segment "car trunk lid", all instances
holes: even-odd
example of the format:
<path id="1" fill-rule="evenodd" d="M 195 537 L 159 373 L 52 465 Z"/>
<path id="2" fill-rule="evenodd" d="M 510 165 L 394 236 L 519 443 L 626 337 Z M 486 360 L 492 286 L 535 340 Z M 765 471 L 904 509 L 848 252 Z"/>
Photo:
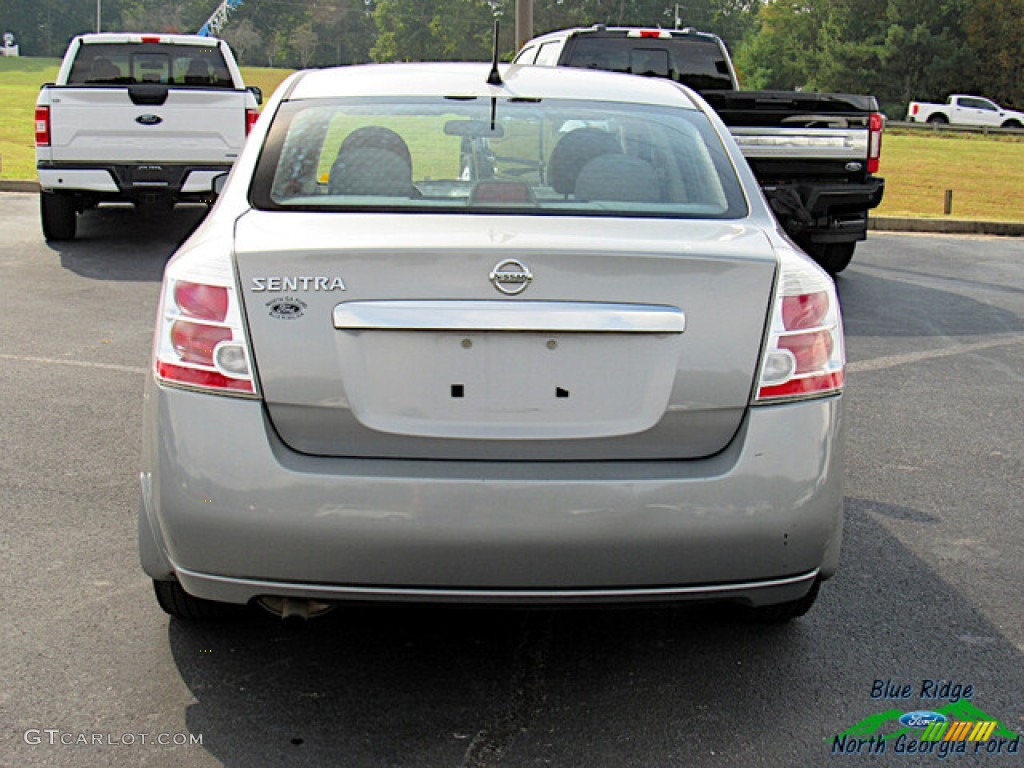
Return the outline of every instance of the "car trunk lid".
<path id="1" fill-rule="evenodd" d="M 282 441 L 299 452 L 329 456 L 505 460 L 576 460 L 701 457 L 724 449 L 738 428 L 748 405 L 758 362 L 775 272 L 775 256 L 763 232 L 734 223 L 674 220 L 462 215 L 250 212 L 236 224 L 236 258 L 255 362 L 269 417 Z"/>

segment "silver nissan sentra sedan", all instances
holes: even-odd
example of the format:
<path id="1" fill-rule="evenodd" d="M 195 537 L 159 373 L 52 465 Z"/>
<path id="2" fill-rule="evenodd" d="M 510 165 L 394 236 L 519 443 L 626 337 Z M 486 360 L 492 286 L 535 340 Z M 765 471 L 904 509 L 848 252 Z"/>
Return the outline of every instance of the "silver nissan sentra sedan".
<path id="1" fill-rule="evenodd" d="M 714 599 L 740 603 L 765 619 L 783 620 L 804 614 L 838 563 L 842 525 L 842 393 L 845 359 L 840 311 L 832 280 L 783 236 L 728 131 L 697 94 L 667 80 L 571 69 L 504 67 L 489 79 L 487 64 L 395 64 L 300 72 L 285 80 L 268 104 L 211 213 L 169 262 L 164 278 L 146 395 L 139 537 L 142 564 L 165 611 L 182 618 L 210 618 L 252 601 L 289 617 L 313 615 L 339 602 L 360 600 L 535 604 Z"/>

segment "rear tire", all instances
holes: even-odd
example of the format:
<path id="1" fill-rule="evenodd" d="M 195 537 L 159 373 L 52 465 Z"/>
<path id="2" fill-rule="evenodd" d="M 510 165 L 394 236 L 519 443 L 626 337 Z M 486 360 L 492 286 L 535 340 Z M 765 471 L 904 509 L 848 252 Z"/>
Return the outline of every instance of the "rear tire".
<path id="1" fill-rule="evenodd" d="M 811 245 L 806 247 L 807 253 L 823 268 L 833 277 L 844 270 L 851 262 L 856 246 L 856 242 L 832 243 Z"/>
<path id="2" fill-rule="evenodd" d="M 816 579 L 810 591 L 803 597 L 795 601 L 759 607 L 750 609 L 750 617 L 755 621 L 762 623 L 785 623 L 806 614 L 816 601 L 820 587 L 820 579 Z"/>
<path id="3" fill-rule="evenodd" d="M 66 194 L 40 191 L 40 211 L 43 234 L 46 239 L 57 241 L 74 239 L 76 232 L 77 216 L 76 203 L 73 197 Z"/>
<path id="4" fill-rule="evenodd" d="M 162 609 L 169 615 L 179 619 L 194 621 L 212 621 L 229 619 L 239 617 L 244 610 L 241 606 L 198 598 L 187 593 L 177 581 L 154 581 L 153 585 L 157 601 Z"/>
<path id="5" fill-rule="evenodd" d="M 927 119 L 927 123 L 931 124 L 936 125 L 948 124 L 948 118 L 941 114 L 933 114 Z"/>

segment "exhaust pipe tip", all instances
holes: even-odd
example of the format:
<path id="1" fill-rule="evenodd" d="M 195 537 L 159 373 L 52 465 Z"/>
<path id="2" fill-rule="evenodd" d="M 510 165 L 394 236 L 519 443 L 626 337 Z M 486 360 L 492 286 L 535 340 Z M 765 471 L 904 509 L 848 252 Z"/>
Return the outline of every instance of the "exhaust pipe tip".
<path id="1" fill-rule="evenodd" d="M 288 629 L 296 630 L 304 628 L 309 618 L 309 601 L 302 601 L 289 598 L 284 598 L 281 612 L 281 617 L 283 625 Z"/>
<path id="2" fill-rule="evenodd" d="M 259 605 L 270 613 L 280 618 L 282 622 L 288 629 L 297 630 L 305 627 L 309 619 L 324 615 L 335 609 L 334 605 L 313 600 L 288 597 L 265 596 L 258 599 Z"/>

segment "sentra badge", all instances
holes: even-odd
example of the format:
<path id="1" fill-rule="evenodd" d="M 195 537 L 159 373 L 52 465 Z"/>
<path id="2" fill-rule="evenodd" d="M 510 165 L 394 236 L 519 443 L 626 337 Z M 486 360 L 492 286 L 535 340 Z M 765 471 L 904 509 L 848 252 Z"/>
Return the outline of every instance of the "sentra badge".
<path id="1" fill-rule="evenodd" d="M 288 292 L 305 291 L 347 291 L 343 278 L 337 276 L 307 275 L 305 276 L 255 276 L 251 278 L 251 291 L 256 292 L 275 292 L 284 291 Z"/>

